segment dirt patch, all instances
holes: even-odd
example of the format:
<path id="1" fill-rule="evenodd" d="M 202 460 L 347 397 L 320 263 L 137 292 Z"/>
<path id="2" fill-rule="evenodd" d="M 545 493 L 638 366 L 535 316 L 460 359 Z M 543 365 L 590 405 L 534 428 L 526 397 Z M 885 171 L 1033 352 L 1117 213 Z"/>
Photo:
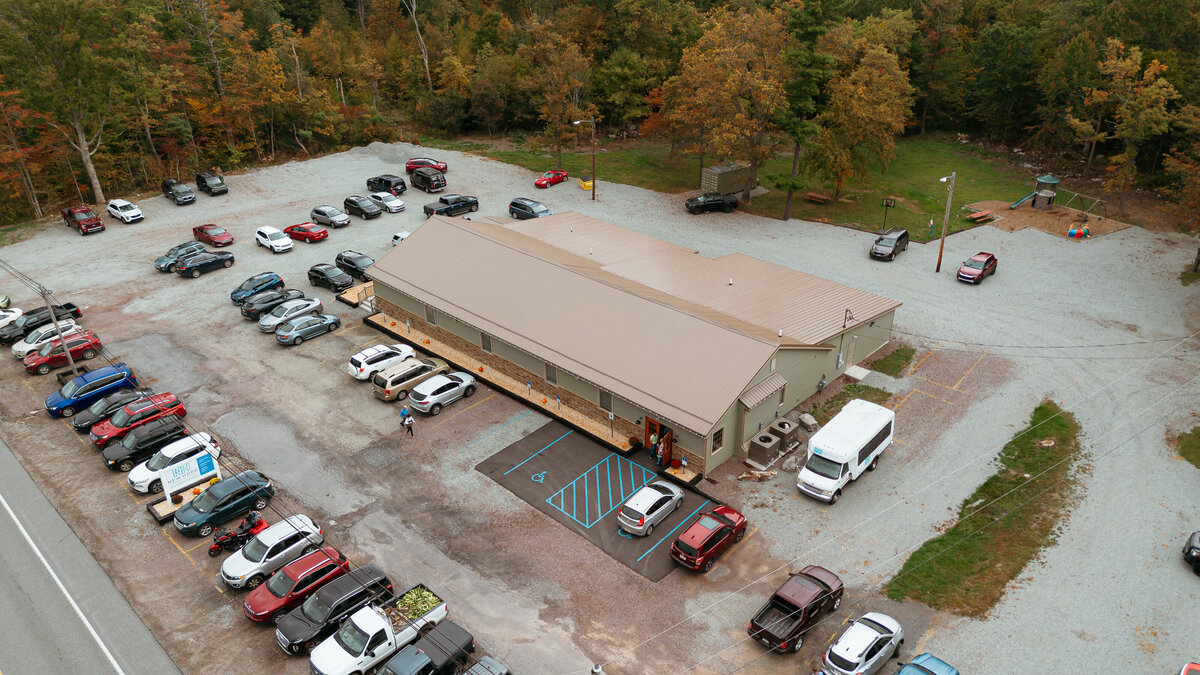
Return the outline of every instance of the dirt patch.
<path id="1" fill-rule="evenodd" d="M 1014 209 L 1009 208 L 1010 202 L 1002 200 L 989 200 L 966 205 L 972 212 L 986 210 L 998 215 L 998 219 L 986 223 L 1009 233 L 1031 227 L 1055 236 L 1066 237 L 1069 230 L 1087 227 L 1091 237 L 1112 233 L 1132 226 L 1131 224 L 1104 217 L 1086 214 L 1082 211 L 1057 205 L 1046 211 L 1034 209 L 1028 202 Z"/>

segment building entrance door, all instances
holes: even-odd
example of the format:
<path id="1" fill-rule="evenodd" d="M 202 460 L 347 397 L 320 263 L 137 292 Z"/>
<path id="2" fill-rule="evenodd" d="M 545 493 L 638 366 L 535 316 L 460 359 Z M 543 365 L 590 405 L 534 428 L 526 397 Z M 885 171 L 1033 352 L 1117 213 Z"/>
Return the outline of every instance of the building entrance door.
<path id="1" fill-rule="evenodd" d="M 646 418 L 645 438 L 643 442 L 649 447 L 651 445 L 650 436 L 656 437 L 663 447 L 663 467 L 669 466 L 673 448 L 673 432 L 671 428 L 651 418 Z"/>

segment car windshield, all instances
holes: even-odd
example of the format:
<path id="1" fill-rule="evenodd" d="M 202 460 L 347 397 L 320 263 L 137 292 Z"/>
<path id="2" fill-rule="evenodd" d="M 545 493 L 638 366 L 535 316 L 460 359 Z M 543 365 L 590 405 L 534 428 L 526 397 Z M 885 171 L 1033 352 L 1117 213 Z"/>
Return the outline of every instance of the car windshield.
<path id="1" fill-rule="evenodd" d="M 281 232 L 274 232 L 266 234 L 269 240 L 276 240 L 284 238 L 286 236 Z"/>
<path id="2" fill-rule="evenodd" d="M 819 455 L 814 454 L 809 459 L 806 464 L 807 469 L 821 476 L 833 479 L 836 479 L 840 477 L 843 465 L 828 459 Z"/>
<path id="3" fill-rule="evenodd" d="M 241 551 L 243 556 L 250 562 L 260 562 L 265 556 L 268 550 L 268 546 L 261 541 L 257 536 L 243 547 Z"/>
<path id="4" fill-rule="evenodd" d="M 120 211 L 125 212 L 134 210 L 136 208 L 131 204 L 126 204 L 122 205 L 118 205 L 117 208 Z"/>
<path id="5" fill-rule="evenodd" d="M 267 583 L 268 590 L 277 598 L 284 598 L 294 585 L 294 580 L 286 574 L 284 570 L 280 570 L 269 579 Z"/>
<path id="6" fill-rule="evenodd" d="M 553 178 L 555 174 L 551 171 L 550 171 L 543 173 L 543 177 L 548 178 Z"/>
<path id="7" fill-rule="evenodd" d="M 80 385 L 77 384 L 75 380 L 73 380 L 65 385 L 60 389 L 60 396 L 67 399 L 71 398 L 78 389 Z"/>
<path id="8" fill-rule="evenodd" d="M 398 201 L 398 198 L 393 195 L 389 193 L 384 193 L 377 196 L 378 200 L 383 202 Z"/>
<path id="9" fill-rule="evenodd" d="M 132 416 L 127 412 L 125 408 L 123 408 L 111 417 L 111 423 L 119 428 L 124 427 L 128 425 Z"/>
<path id="10" fill-rule="evenodd" d="M 224 229 L 219 227 L 213 227 L 205 229 L 206 233 L 211 236 L 225 234 L 228 232 Z"/>
<path id="11" fill-rule="evenodd" d="M 108 398 L 104 398 L 91 405 L 88 409 L 88 411 L 96 415 L 103 414 L 108 408 L 111 402 Z"/>
<path id="12" fill-rule="evenodd" d="M 883 246 L 894 247 L 898 240 L 894 237 L 881 237 L 877 239 L 876 244 Z"/>
<path id="13" fill-rule="evenodd" d="M 80 221 L 95 218 L 95 215 L 89 210 L 78 212 L 75 213 L 75 219 Z"/>
<path id="14" fill-rule="evenodd" d="M 40 356 L 48 356 L 53 349 L 57 346 L 53 341 L 44 345 L 38 350 L 37 354 Z"/>
<path id="15" fill-rule="evenodd" d="M 965 266 L 969 268 L 974 269 L 982 270 L 984 267 L 984 261 L 975 259 L 970 259 L 965 262 Z"/>
<path id="16" fill-rule="evenodd" d="M 275 308 L 270 312 L 270 316 L 275 317 L 281 317 L 283 316 L 295 307 L 286 303 L 280 305 Z"/>
<path id="17" fill-rule="evenodd" d="M 148 460 L 146 465 L 147 469 L 154 471 L 158 471 L 166 467 L 172 459 L 173 456 L 165 455 L 160 451 Z"/>
<path id="18" fill-rule="evenodd" d="M 303 603 L 301 611 L 304 616 L 310 621 L 317 624 L 323 624 L 329 617 L 331 611 L 331 607 L 322 597 L 319 592 L 309 598 Z"/>
<path id="19" fill-rule="evenodd" d="M 341 627 L 335 635 L 336 640 L 347 652 L 356 656 L 362 654 L 367 642 L 368 635 L 356 626 L 353 621 L 345 621 Z"/>
<path id="20" fill-rule="evenodd" d="M 222 181 L 218 177 L 214 176 L 209 176 L 204 179 L 206 183 L 211 186 L 218 186 L 222 184 Z"/>
<path id="21" fill-rule="evenodd" d="M 892 630 L 868 618 L 860 618 L 857 623 L 870 628 L 881 635 L 890 635 Z"/>
<path id="22" fill-rule="evenodd" d="M 335 218 L 344 214 L 341 211 L 335 208 L 330 208 L 326 210 L 326 215 L 331 218 Z"/>
<path id="23" fill-rule="evenodd" d="M 541 204 L 536 204 L 531 206 L 531 211 L 536 214 L 549 214 L 550 212 L 548 208 Z"/>
<path id="24" fill-rule="evenodd" d="M 205 490 L 194 498 L 190 503 L 192 508 L 199 513 L 207 513 L 211 511 L 217 500 L 216 496 L 214 496 L 211 490 Z"/>
<path id="25" fill-rule="evenodd" d="M 178 194 L 183 194 L 191 191 L 184 185 L 175 185 L 171 187 L 171 191 Z"/>

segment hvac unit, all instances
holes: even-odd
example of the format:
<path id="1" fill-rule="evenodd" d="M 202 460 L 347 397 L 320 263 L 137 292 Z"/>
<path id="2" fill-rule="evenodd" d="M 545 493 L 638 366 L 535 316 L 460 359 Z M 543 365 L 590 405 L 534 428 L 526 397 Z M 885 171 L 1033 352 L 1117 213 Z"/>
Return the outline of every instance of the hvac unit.
<path id="1" fill-rule="evenodd" d="M 800 428 L 799 424 L 786 418 L 778 418 L 768 427 L 767 431 L 771 434 L 779 438 L 779 447 L 778 452 L 781 454 L 789 451 L 799 444 L 799 432 Z"/>
<path id="2" fill-rule="evenodd" d="M 762 432 L 754 436 L 750 441 L 748 451 L 748 458 L 749 460 L 765 467 L 775 460 L 779 452 L 779 437 L 766 432 Z"/>

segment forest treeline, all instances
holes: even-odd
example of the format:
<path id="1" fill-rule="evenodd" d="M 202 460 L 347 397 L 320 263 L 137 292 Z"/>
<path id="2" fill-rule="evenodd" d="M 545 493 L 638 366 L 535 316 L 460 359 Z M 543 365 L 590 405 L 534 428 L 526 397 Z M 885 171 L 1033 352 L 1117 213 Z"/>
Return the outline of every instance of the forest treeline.
<path id="1" fill-rule="evenodd" d="M 96 202 L 216 165 L 229 169 L 384 140 L 411 139 L 416 133 L 512 135 L 554 154 L 587 140 L 593 118 L 599 134 L 662 137 L 678 152 L 700 154 L 706 163 L 735 159 L 755 165 L 784 151 L 793 154 L 792 173 L 762 177 L 776 189 L 798 189 L 815 178 L 842 186 L 891 161 L 897 136 L 946 129 L 1080 159 L 1112 189 L 1142 186 L 1158 189 L 1190 213 L 1200 208 L 1200 0 L 199 0 L 0 0 L 0 221 L 11 222 L 37 216 L 64 201 Z"/>

